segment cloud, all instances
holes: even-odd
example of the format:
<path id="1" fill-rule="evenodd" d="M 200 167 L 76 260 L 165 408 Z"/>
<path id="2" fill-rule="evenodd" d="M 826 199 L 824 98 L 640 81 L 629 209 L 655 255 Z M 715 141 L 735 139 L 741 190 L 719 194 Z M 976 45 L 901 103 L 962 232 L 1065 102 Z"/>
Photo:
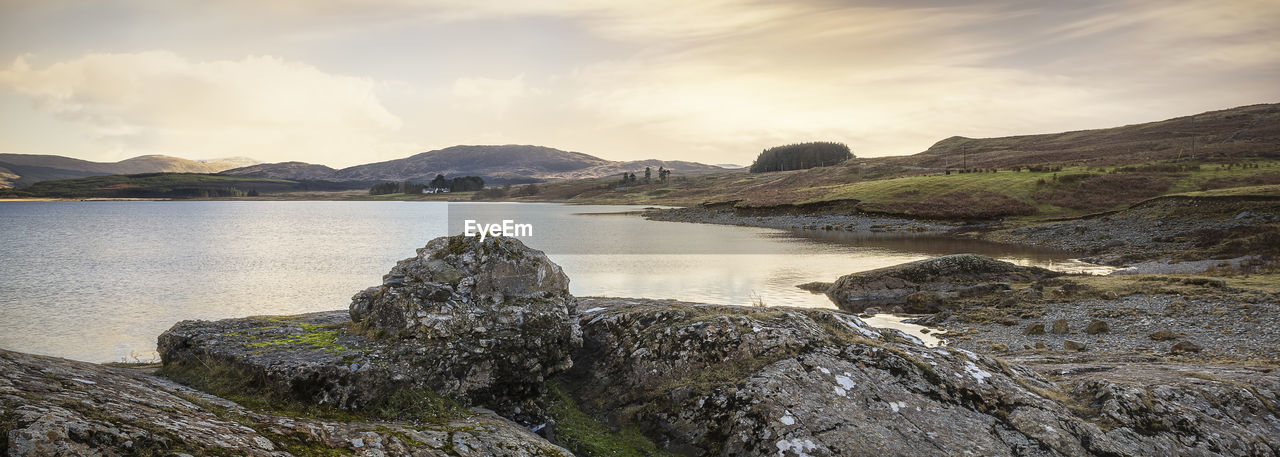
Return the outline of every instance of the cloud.
<path id="1" fill-rule="evenodd" d="M 87 54 L 36 69 L 22 56 L 0 71 L 0 85 L 27 97 L 37 109 L 85 127 L 99 144 L 131 154 L 162 153 L 190 157 L 245 155 L 267 160 L 283 151 L 305 151 L 306 160 L 335 163 L 355 152 L 373 149 L 381 137 L 399 129 L 402 121 L 384 108 L 375 94 L 375 82 L 367 79 L 329 74 L 312 66 L 269 56 L 252 56 L 236 61 L 191 61 L 169 51 L 117 54 Z"/>
<path id="2" fill-rule="evenodd" d="M 490 113 L 498 117 L 502 117 L 513 103 L 540 92 L 536 89 L 526 86 L 523 73 L 510 79 L 497 79 L 481 77 L 464 77 L 455 79 L 452 92 L 460 107 Z"/>
<path id="3" fill-rule="evenodd" d="M 179 154 L 194 148 L 249 148 L 245 154 L 276 149 L 335 151 L 329 165 L 404 156 L 414 144 L 446 145 L 485 142 L 540 143 L 624 160 L 652 156 L 718 162 L 747 162 L 761 148 L 784 142 L 823 139 L 845 141 L 863 156 L 914 153 L 950 135 L 999 136 L 1115 126 L 1274 100 L 1280 97 L 1280 5 L 1273 0 L 1048 2 L 913 0 L 690 1 L 498 0 L 307 0 L 203 2 L 178 0 L 102 5 L 119 20 L 84 22 L 84 17 L 49 14 L 13 19 L 8 49 L 56 56 L 60 50 L 144 48 L 154 41 L 194 56 L 225 51 L 308 57 L 327 70 L 269 57 L 197 63 L 167 53 L 91 54 L 36 69 L 21 58 L 0 74 L 0 83 L 31 99 L 40 109 L 84 126 L 103 143 Z M 334 75 L 325 72 L 376 75 L 378 81 Z M 44 29 L 61 31 L 53 39 L 40 33 Z M 289 159 L 325 161 L 298 154 Z M 94 77 L 76 80 L 82 70 Z"/>

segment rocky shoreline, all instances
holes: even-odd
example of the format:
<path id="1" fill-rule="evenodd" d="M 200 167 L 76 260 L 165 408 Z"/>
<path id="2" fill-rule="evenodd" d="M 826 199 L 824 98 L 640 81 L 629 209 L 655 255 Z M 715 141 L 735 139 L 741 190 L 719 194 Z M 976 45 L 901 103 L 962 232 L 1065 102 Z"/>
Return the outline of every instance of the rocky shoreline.
<path id="1" fill-rule="evenodd" d="M 951 232 L 965 225 L 961 223 L 926 221 L 892 217 L 860 214 L 767 214 L 754 215 L 744 214 L 732 209 L 695 207 L 666 209 L 649 209 L 641 214 L 647 219 L 659 221 L 701 223 L 769 228 L 784 230 L 811 231 L 834 231 L 860 235 L 868 235 L 890 233 L 943 235 Z"/>
<path id="2" fill-rule="evenodd" d="M 1063 221 L 1041 223 L 1019 227 L 1006 227 L 1002 221 L 944 221 L 898 218 L 851 211 L 825 211 L 803 212 L 790 207 L 737 209 L 725 206 L 707 207 L 700 206 L 670 209 L 652 209 L 642 213 L 645 218 L 652 220 L 760 227 L 796 231 L 835 231 L 867 236 L 912 234 L 941 235 L 1052 249 L 1077 254 L 1086 262 L 1128 268 L 1130 273 L 1199 273 L 1222 262 L 1215 262 L 1195 271 L 1170 265 L 1186 261 L 1227 260 L 1229 266 L 1238 266 L 1245 257 L 1260 255 L 1280 255 L 1275 245 L 1280 236 L 1280 199 L 1216 197 L 1164 197 L 1137 204 L 1128 209 Z"/>
<path id="3" fill-rule="evenodd" d="M 1060 456 L 1089 455 L 1275 455 L 1280 448 L 1280 375 L 1269 363 L 1248 363 L 1229 350 L 1201 349 L 1201 358 L 1136 354 L 1119 359 L 1129 348 L 1099 344 L 1081 351 L 977 341 L 987 324 L 956 327 L 955 344 L 932 348 L 897 330 L 872 328 L 853 314 L 837 310 L 713 305 L 640 298 L 573 297 L 558 266 L 514 239 L 438 238 L 391 270 L 381 284 L 356 294 L 348 310 L 300 315 L 180 322 L 159 338 L 163 364 L 156 373 L 0 351 L 0 423 L 9 455 L 757 455 L 786 456 L 958 454 Z M 1148 294 L 1188 296 L 1202 289 L 1223 292 L 1222 301 L 1258 295 L 1242 316 L 1257 316 L 1252 325 L 1273 327 L 1275 295 L 1237 290 L 1228 281 L 1165 281 L 1152 293 L 1141 278 L 1065 276 L 973 256 L 935 259 L 837 281 L 840 290 L 928 293 L 935 325 L 982 322 L 1011 329 L 1054 317 L 1072 302 L 1098 311 L 1132 309 L 1152 312 L 1169 304 L 1140 304 Z M 1108 317 L 1116 341 L 1145 328 Z M 1236 350 L 1255 359 L 1275 343 L 1266 339 Z M 1198 314 L 1215 306 L 1198 294 L 1183 311 Z M 1188 329 L 1170 329 L 1178 342 L 1202 337 Z M 1076 337 L 1077 321 L 1070 321 L 1063 338 Z M 1001 286 L 973 288 L 976 280 Z"/>

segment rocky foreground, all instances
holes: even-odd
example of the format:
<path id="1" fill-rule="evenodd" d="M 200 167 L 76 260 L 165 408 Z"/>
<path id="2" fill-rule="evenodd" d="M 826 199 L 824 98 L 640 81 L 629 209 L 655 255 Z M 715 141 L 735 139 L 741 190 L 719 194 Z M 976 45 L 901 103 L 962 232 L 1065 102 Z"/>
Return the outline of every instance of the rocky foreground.
<path id="1" fill-rule="evenodd" d="M 162 374 L 1 352 L 0 415 L 11 455 L 569 455 L 767 455 L 790 456 L 867 455 L 1275 455 L 1280 449 L 1280 375 L 1266 367 L 1153 360 L 1142 363 L 1077 360 L 1056 352 L 1015 354 L 1016 363 L 959 347 L 928 348 L 903 332 L 871 328 L 854 315 L 834 310 L 719 306 L 659 300 L 570 296 L 563 273 L 541 253 L 510 239 L 439 238 L 385 275 L 383 284 L 357 294 L 349 310 L 305 315 L 181 322 L 161 337 Z M 945 310 L 960 301 L 1008 293 L 1001 288 L 953 296 L 928 288 Z"/>

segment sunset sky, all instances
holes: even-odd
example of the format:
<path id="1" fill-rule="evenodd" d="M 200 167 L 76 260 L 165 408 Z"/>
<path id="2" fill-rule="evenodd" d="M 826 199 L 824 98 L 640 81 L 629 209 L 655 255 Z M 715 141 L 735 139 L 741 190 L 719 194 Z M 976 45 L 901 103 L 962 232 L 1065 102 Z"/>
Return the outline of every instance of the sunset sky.
<path id="1" fill-rule="evenodd" d="M 114 161 L 149 153 L 200 159 L 243 155 L 267 162 L 296 160 L 338 167 L 391 159 L 457 144 L 537 144 L 620 160 L 651 158 L 746 164 L 763 148 L 789 142 L 825 140 L 846 142 L 858 156 L 910 155 L 949 135 L 984 137 L 1110 127 L 1280 99 L 1280 1 L 799 1 L 795 2 L 685 1 L 417 1 L 413 0 L 151 1 L 0 1 L 0 152 L 62 155 L 97 161 Z"/>

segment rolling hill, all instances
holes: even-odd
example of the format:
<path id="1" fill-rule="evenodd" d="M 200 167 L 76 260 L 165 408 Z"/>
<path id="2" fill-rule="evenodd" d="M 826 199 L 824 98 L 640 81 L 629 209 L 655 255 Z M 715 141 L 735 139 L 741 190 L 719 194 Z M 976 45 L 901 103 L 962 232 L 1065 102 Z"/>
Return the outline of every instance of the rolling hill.
<path id="1" fill-rule="evenodd" d="M 722 168 L 693 162 L 650 160 L 616 162 L 581 153 L 530 145 L 461 145 L 412 155 L 402 159 L 359 165 L 337 170 L 322 166 L 296 162 L 265 164 L 224 171 L 222 175 L 300 180 L 317 180 L 350 182 L 405 181 L 427 182 L 440 173 L 449 177 L 471 175 L 484 177 L 490 184 L 516 184 L 561 179 L 585 179 L 616 175 L 626 172 L 642 172 L 647 165 L 656 171 L 660 167 L 671 169 L 680 174 L 701 174 L 724 171 Z"/>
<path id="2" fill-rule="evenodd" d="M 165 172 L 176 173 L 214 173 L 259 163 L 251 159 L 239 157 L 199 161 L 161 155 L 145 155 L 117 162 L 95 162 L 54 155 L 14 154 L 0 154 L 0 187 L 13 187 L 30 185 L 40 181 L 68 179 L 92 176 Z"/>
<path id="3" fill-rule="evenodd" d="M 1231 157 L 1274 151 L 1280 142 L 1280 104 L 1259 104 L 1186 116 L 1160 121 L 1103 129 L 979 139 L 956 136 L 939 141 L 924 152 L 905 158 L 904 162 L 920 167 L 983 168 L 1070 162 L 1085 165 L 1108 165 L 1141 161 L 1207 157 Z"/>
<path id="4" fill-rule="evenodd" d="M 338 170 L 327 166 L 294 161 L 287 162 L 259 164 L 223 171 L 218 174 L 233 176 L 279 179 L 308 180 L 330 180 Z"/>
<path id="5" fill-rule="evenodd" d="M 837 165 L 802 170 L 760 173 L 732 170 L 663 183 L 617 186 L 601 179 L 547 184 L 534 199 L 610 204 L 706 205 L 748 212 L 859 211 L 921 218 L 978 219 L 1001 217 L 1058 218 L 1114 210 L 1150 198 L 1180 193 L 1280 184 L 1280 103 L 1239 107 L 1166 120 L 1105 129 L 981 139 L 950 137 L 922 152 L 907 156 L 860 158 Z"/>

